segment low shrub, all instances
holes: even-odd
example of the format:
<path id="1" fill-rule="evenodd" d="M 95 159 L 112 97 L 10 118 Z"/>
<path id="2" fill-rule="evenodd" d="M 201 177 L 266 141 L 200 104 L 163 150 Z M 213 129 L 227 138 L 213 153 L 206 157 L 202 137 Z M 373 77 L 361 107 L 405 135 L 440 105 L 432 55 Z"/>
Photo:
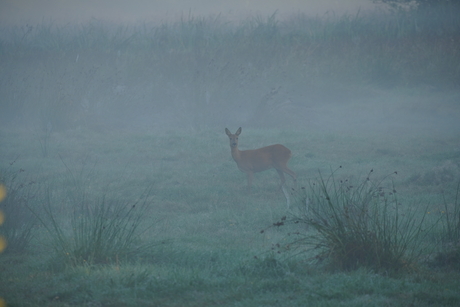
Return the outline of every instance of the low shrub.
<path id="1" fill-rule="evenodd" d="M 123 260 L 128 261 L 136 259 L 153 245 L 142 241 L 141 235 L 151 226 L 145 223 L 151 203 L 151 188 L 147 189 L 136 199 L 123 200 L 115 197 L 109 198 L 109 195 L 116 195 L 116 193 L 110 193 L 107 186 L 104 191 L 98 191 L 95 195 L 88 192 L 89 188 L 84 185 L 93 180 L 82 180 L 86 175 L 84 169 L 78 173 L 72 171 L 66 166 L 70 180 L 63 180 L 67 192 L 57 189 L 50 185 L 44 186 L 40 210 L 32 210 L 35 215 L 48 232 L 51 238 L 51 245 L 56 253 L 57 259 L 61 260 L 66 264 L 74 266 L 78 265 L 117 264 Z M 60 204 L 59 209 L 55 204 Z"/>
<path id="2" fill-rule="evenodd" d="M 284 248 L 290 249 L 308 248 L 315 252 L 314 259 L 328 261 L 329 268 L 341 270 L 354 270 L 361 267 L 365 267 L 378 272 L 397 272 L 414 268 L 416 261 L 422 252 L 422 240 L 430 226 L 425 225 L 425 215 L 404 207 L 398 201 L 392 181 L 388 182 L 395 173 L 378 181 L 371 180 L 372 169 L 364 181 L 355 185 L 348 180 L 337 180 L 334 172 L 326 179 L 321 176 L 295 193 L 296 200 L 291 210 L 292 216 L 274 226 L 290 223 L 302 225 L 301 230 L 294 232 L 295 240 L 291 240 Z"/>
<path id="3" fill-rule="evenodd" d="M 53 245 L 58 256 L 63 257 L 66 263 L 73 265 L 88 264 L 100 264 L 117 263 L 122 260 L 127 260 L 133 258 L 142 249 L 147 247 L 142 241 L 140 228 L 149 204 L 146 199 L 146 195 L 141 196 L 139 200 L 127 203 L 117 200 L 108 200 L 106 194 L 99 199 L 85 204 L 86 213 L 82 213 L 81 210 L 76 209 L 71 213 L 70 222 L 71 230 L 53 213 L 51 202 L 44 202 L 43 207 L 45 214 L 41 221 L 52 236 Z"/>

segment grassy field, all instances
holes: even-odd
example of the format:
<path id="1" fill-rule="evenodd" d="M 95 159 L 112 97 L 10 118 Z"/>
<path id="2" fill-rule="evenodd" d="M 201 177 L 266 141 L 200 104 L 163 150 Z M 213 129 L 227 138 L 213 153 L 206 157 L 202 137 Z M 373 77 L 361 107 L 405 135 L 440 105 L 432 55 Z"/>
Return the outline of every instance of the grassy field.
<path id="1" fill-rule="evenodd" d="M 280 23 L 275 17 L 253 18 L 233 27 L 220 20 L 188 17 L 175 24 L 107 27 L 96 22 L 74 28 L 43 25 L 3 30 L 0 48 L 1 84 L 0 179 L 8 191 L 0 205 L 5 218 L 0 230 L 8 245 L 0 256 L 0 296 L 8 306 L 456 306 L 460 305 L 459 257 L 460 107 L 457 18 L 438 25 L 442 34 L 420 33 L 415 16 L 386 15 L 309 18 L 300 16 Z M 275 170 L 256 174 L 252 190 L 246 189 L 246 177 L 231 158 L 225 127 L 234 133 L 239 126 L 244 127 L 238 143 L 241 150 L 281 143 L 294 153 L 288 166 L 298 174 L 297 186 L 287 177 L 288 189 L 283 194 Z M 316 200 L 335 212 L 335 218 L 314 209 L 309 217 L 303 210 L 306 201 Z M 377 248 L 382 241 L 389 254 L 366 258 L 362 247 Z M 330 198 L 312 188 L 325 182 Z M 371 237 L 369 245 L 356 245 L 356 237 Z"/>
<path id="2" fill-rule="evenodd" d="M 440 250 L 440 224 L 426 239 L 430 245 L 409 273 L 386 276 L 364 269 L 348 272 L 330 271 L 313 258 L 314 251 L 297 254 L 272 248 L 291 240 L 286 234 L 296 229 L 304 232 L 304 227 L 268 228 L 289 213 L 283 193 L 279 190 L 276 172 L 272 171 L 257 174 L 253 190 L 247 191 L 245 174 L 239 172 L 231 158 L 224 131 L 208 131 L 190 135 L 184 132 L 155 133 L 122 132 L 101 134 L 86 132 L 54 134 L 49 139 L 50 158 L 42 158 L 38 140 L 28 134 L 9 131 L 2 131 L 2 144 L 12 144 L 2 149 L 2 156 L 15 164 L 3 168 L 18 173 L 16 181 L 28 185 L 18 190 L 32 190 L 27 205 L 38 211 L 43 210 L 44 197 L 41 191 L 52 188 L 51 208 L 59 226 L 70 240 L 76 239 L 68 227 L 71 214 L 84 198 L 93 206 L 105 192 L 109 204 L 118 201 L 129 206 L 147 189 L 151 188 L 140 226 L 142 241 L 150 245 L 120 259 L 103 259 L 100 264 L 70 263 L 54 249 L 55 233 L 36 223 L 27 252 L 3 254 L 1 258 L 1 273 L 2 296 L 13 306 L 51 305 L 151 306 L 256 305 L 346 305 L 350 306 L 369 305 L 455 305 L 459 302 L 457 273 L 429 265 Z M 455 183 L 458 179 L 459 137 L 398 136 L 378 146 L 373 145 L 373 137 L 346 134 L 342 135 L 247 129 L 240 139 L 242 144 L 267 144 L 281 141 L 295 153 L 289 165 L 299 174 L 299 186 L 318 176 L 318 169 L 327 175 L 330 167 L 344 166 L 335 175 L 341 178 L 364 178 L 372 167 L 377 178 L 398 170 L 394 180 L 402 205 L 413 207 L 419 217 L 429 210 L 427 221 L 434 222 L 440 217 L 444 201 L 454 202 Z"/>

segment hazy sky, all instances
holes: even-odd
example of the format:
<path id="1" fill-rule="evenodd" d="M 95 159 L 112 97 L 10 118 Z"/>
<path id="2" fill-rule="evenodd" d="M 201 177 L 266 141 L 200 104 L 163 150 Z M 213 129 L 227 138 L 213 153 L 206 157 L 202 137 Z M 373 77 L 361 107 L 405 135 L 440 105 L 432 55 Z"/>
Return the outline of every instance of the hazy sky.
<path id="1" fill-rule="evenodd" d="M 206 16 L 220 13 L 227 18 L 232 19 L 259 14 L 266 17 L 278 10 L 278 16 L 282 18 L 291 15 L 296 12 L 301 12 L 314 15 L 321 15 L 328 11 L 333 11 L 340 14 L 345 12 L 354 13 L 360 8 L 364 10 L 372 6 L 372 0 L 0 0 L 0 22 L 3 24 L 7 23 L 12 24 L 39 23 L 43 20 L 57 23 L 76 22 L 85 21 L 93 17 L 102 20 L 121 21 L 125 22 L 148 21 L 152 20 L 161 21 L 175 20 L 183 14 L 191 13 L 195 16 Z"/>

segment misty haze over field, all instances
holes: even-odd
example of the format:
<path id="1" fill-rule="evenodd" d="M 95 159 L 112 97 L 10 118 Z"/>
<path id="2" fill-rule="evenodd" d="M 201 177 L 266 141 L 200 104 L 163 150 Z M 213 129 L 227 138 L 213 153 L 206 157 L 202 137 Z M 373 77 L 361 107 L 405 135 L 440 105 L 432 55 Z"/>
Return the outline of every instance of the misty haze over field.
<path id="1" fill-rule="evenodd" d="M 406 1 L 338 0 L 161 1 L 153 0 L 3 0 L 0 4 L 0 284 L 0 306 L 275 306 L 357 305 L 394 306 L 459 305 L 460 179 L 460 6 L 457 1 L 441 0 Z M 279 171 L 287 172 L 285 185 Z"/>
<path id="2" fill-rule="evenodd" d="M 8 1 L 3 3 L 3 20 L 2 109 L 2 122 L 25 127 L 52 127 L 56 130 L 81 128 L 100 129 L 128 128 L 157 129 L 219 129 L 223 126 L 271 127 L 285 129 L 354 130 L 391 132 L 418 131 L 450 133 L 458 129 L 458 109 L 459 93 L 453 89 L 459 82 L 442 73 L 450 64 L 431 57 L 432 51 L 422 49 L 436 39 L 443 49 L 450 40 L 428 34 L 423 43 L 423 33 L 417 33 L 416 41 L 408 36 L 414 25 L 408 16 L 406 25 L 386 29 L 396 17 L 372 9 L 370 1 L 341 1 L 269 2 L 262 7 L 251 1 L 218 6 L 202 2 L 170 4 L 159 8 L 162 18 L 146 12 L 154 12 L 155 3 L 147 5 L 141 1 L 126 7 L 116 1 L 110 5 L 102 1 L 87 3 L 47 2 L 48 7 L 39 7 L 38 2 Z M 391 31 L 399 31 L 408 37 L 396 42 Z M 117 21 L 142 21 L 138 26 L 112 22 Z M 60 25 L 62 20 L 77 21 Z M 96 19 L 80 22 L 92 16 Z M 237 22 L 234 14 L 242 16 Z"/>
<path id="3" fill-rule="evenodd" d="M 255 0 L 213 1 L 195 0 L 190 1 L 184 0 L 169 1 L 153 0 L 135 0 L 131 1 L 115 0 L 73 1 L 51 0 L 46 1 L 28 0 L 4 0 L 0 5 L 0 23 L 15 24 L 33 24 L 48 20 L 61 24 L 80 22 L 86 22 L 93 18 L 107 21 L 128 23 L 150 21 L 158 22 L 177 21 L 183 15 L 191 14 L 195 16 L 221 15 L 227 19 L 238 20 L 256 15 L 267 16 L 272 14 L 276 11 L 283 18 L 299 12 L 311 16 L 322 15 L 328 11 L 337 14 L 349 13 L 353 14 L 360 10 L 367 10 L 375 7 L 371 1 L 367 0 L 311 0 L 305 1 L 287 0 L 283 1 L 275 0 L 267 0 L 262 2 Z"/>

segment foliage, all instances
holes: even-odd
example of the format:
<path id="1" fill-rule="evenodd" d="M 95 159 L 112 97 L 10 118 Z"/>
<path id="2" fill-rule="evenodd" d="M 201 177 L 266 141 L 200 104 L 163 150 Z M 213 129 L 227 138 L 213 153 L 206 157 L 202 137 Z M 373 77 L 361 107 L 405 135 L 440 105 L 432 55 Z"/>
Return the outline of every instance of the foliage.
<path id="1" fill-rule="evenodd" d="M 453 203 L 444 199 L 444 209 L 441 216 L 442 230 L 442 242 L 441 251 L 436 256 L 433 263 L 440 266 L 445 266 L 457 269 L 458 271 L 460 268 L 460 198 L 459 200 L 460 192 L 460 182 L 458 183 Z"/>
<path id="2" fill-rule="evenodd" d="M 81 178 L 76 177 L 74 173 L 68 168 L 66 168 L 71 181 L 75 186 L 69 185 L 66 199 L 49 185 L 44 187 L 41 205 L 41 211 L 32 210 L 43 226 L 51 236 L 52 245 L 56 253 L 56 258 L 70 265 L 119 263 L 121 261 L 137 259 L 147 250 L 151 248 L 152 244 L 143 242 L 141 235 L 148 226 L 144 224 L 151 202 L 150 197 L 151 189 L 146 189 L 138 198 L 131 201 L 124 201 L 108 196 L 115 193 L 109 193 L 108 185 L 97 197 L 88 193 L 83 178 L 83 172 L 79 173 Z M 67 201 L 71 213 L 69 218 L 64 218 L 56 212 L 64 208 L 57 208 L 56 204 L 65 204 Z"/>
<path id="3" fill-rule="evenodd" d="M 455 195 L 454 200 L 451 204 L 444 198 L 444 202 L 445 212 L 443 221 L 445 240 L 449 242 L 460 243 L 460 198 L 459 200 L 460 194 L 460 180 L 457 187 Z"/>
<path id="4" fill-rule="evenodd" d="M 276 14 L 266 17 L 252 17 L 238 23 L 226 21 L 223 17 L 210 18 L 186 16 L 177 21 L 160 24 L 116 25 L 94 20 L 84 25 L 68 25 L 42 24 L 0 29 L 1 44 L 0 53 L 2 69 L 0 94 L 4 99 L 0 108 L 0 119 L 5 122 L 18 118 L 35 125 L 44 157 L 49 153 L 49 133 L 78 128 L 88 128 L 99 131 L 104 123 L 111 127 L 136 121 L 136 110 L 142 109 L 145 116 L 158 117 L 159 126 L 166 117 L 175 125 L 198 130 L 219 126 L 226 120 L 237 120 L 233 112 L 241 109 L 249 122 L 258 125 L 274 118 L 282 125 L 291 127 L 295 107 L 311 107 L 324 100 L 325 92 L 342 97 L 339 87 L 348 87 L 351 82 L 384 89 L 403 87 L 456 88 L 460 82 L 459 62 L 456 33 L 460 27 L 460 20 L 450 11 L 428 15 L 424 12 L 366 13 L 338 16 L 327 14 L 321 17 L 311 17 L 300 14 L 285 20 L 279 20 Z M 4 114 L 21 114 L 16 117 Z"/>
<path id="5" fill-rule="evenodd" d="M 415 22 L 417 30 L 420 34 L 429 37 L 446 35 L 453 35 L 457 31 L 459 26 L 460 2 L 456 0 L 376 0 L 373 2 L 382 3 L 388 6 L 394 15 L 399 16 L 400 19 L 408 21 Z"/>
<path id="6" fill-rule="evenodd" d="M 308 231 L 299 231 L 295 233 L 299 238 L 287 244 L 286 249 L 312 247 L 317 250 L 315 258 L 319 260 L 327 260 L 332 269 L 345 270 L 354 270 L 363 266 L 378 272 L 398 272 L 412 269 L 417 262 L 421 252 L 422 240 L 430 226 L 425 225 L 425 213 L 420 215 L 405 208 L 398 201 L 395 188 L 391 185 L 385 185 L 389 177 L 377 181 L 371 180 L 372 169 L 366 179 L 356 185 L 348 180 L 337 180 L 335 171 L 326 180 L 320 175 L 319 179 L 312 181 L 296 195 L 297 201 L 293 209 L 293 215 L 287 222 L 298 224 L 304 229 L 313 229 Z"/>
<path id="7" fill-rule="evenodd" d="M 13 166 L 16 161 L 13 161 L 8 168 L 0 170 L 0 182 L 4 184 L 7 191 L 6 196 L 0 203 L 0 211 L 4 216 L 4 222 L 0 228 L 0 234 L 7 240 L 7 247 L 5 252 L 14 254 L 27 252 L 34 234 L 34 228 L 38 222 L 34 215 L 28 210 L 29 206 L 32 206 L 37 193 L 35 182 L 31 180 L 22 179 L 25 169 L 14 170 Z"/>
<path id="8" fill-rule="evenodd" d="M 392 7 L 400 7 L 404 5 L 415 7 L 422 10 L 425 9 L 431 9 L 443 6 L 449 7 L 450 6 L 454 7 L 459 5 L 457 0 L 452 0 L 374 0 L 374 2 L 387 4 L 388 5 Z"/>

